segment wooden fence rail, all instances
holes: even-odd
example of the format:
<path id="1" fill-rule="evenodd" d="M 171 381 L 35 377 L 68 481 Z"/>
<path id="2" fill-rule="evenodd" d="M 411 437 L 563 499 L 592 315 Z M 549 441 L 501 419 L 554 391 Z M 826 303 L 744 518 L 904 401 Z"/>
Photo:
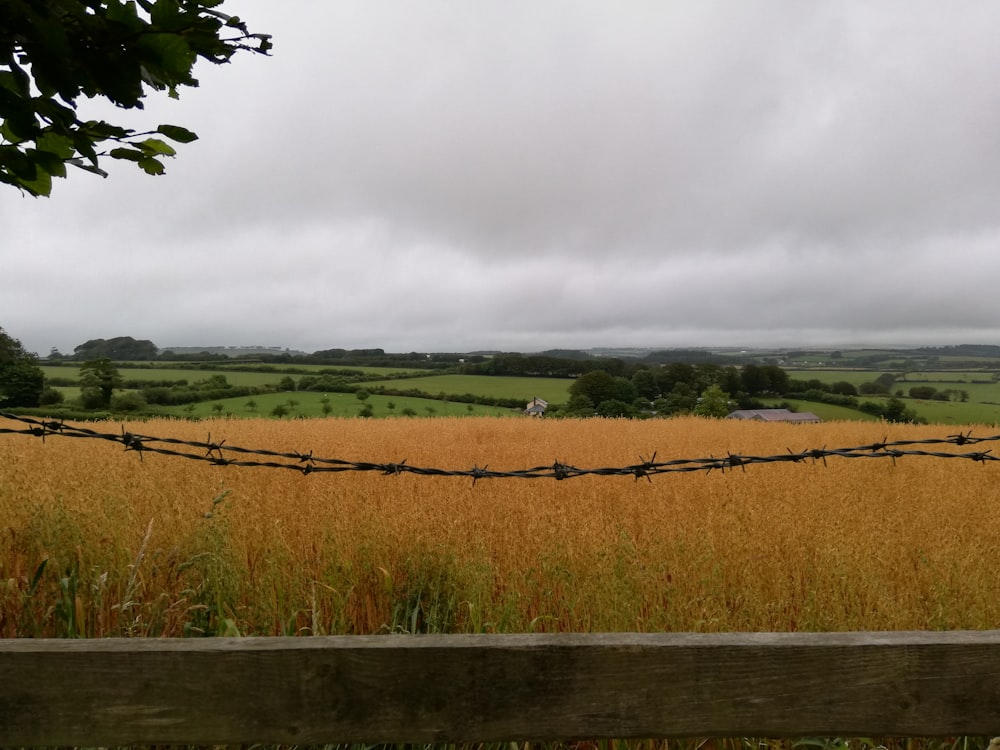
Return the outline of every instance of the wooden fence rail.
<path id="1" fill-rule="evenodd" d="M 206 639 L 0 640 L 0 746 L 73 745 L 384 742 L 456 742 L 619 738 L 845 736 L 931 736 L 1000 734 L 1000 631 L 834 633 L 477 635 Z"/>

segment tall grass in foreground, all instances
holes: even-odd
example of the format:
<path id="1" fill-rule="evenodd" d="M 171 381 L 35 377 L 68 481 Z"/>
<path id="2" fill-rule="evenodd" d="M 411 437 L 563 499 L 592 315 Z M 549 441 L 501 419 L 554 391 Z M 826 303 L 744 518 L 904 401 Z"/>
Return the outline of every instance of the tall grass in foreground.
<path id="1" fill-rule="evenodd" d="M 481 480 L 348 473 L 303 475 L 289 471 L 224 467 L 157 455 L 140 456 L 104 441 L 4 436 L 0 438 L 0 637 L 54 637 L 356 634 L 400 632 L 706 631 L 1000 628 L 1000 466 L 934 458 L 861 459 L 753 466 L 743 471 L 662 475 L 649 482 L 620 477 Z M 582 467 L 625 466 L 656 453 L 659 460 L 738 454 L 759 455 L 943 435 L 943 428 L 843 423 L 784 425 L 686 419 L 645 421 L 461 419 L 424 420 L 215 421 L 209 425 L 164 420 L 136 425 L 136 433 L 203 440 L 207 433 L 232 445 L 308 452 L 317 456 L 462 469 L 516 470 L 559 461 Z M 816 746 L 826 750 L 980 750 L 983 738 L 811 740 L 742 739 L 554 744 L 547 747 L 743 750 Z"/>
<path id="2" fill-rule="evenodd" d="M 622 477 L 581 477 L 568 480 L 468 479 L 350 473 L 302 475 L 288 471 L 226 467 L 162 456 L 129 453 L 105 441 L 4 436 L 0 446 L 0 636 L 140 636 L 318 634 L 411 632 L 702 631 L 1000 628 L 1000 466 L 937 458 L 831 459 L 824 464 L 764 464 L 742 471 L 662 475 L 649 482 Z M 315 452 L 318 456 L 464 469 L 477 465 L 511 470 L 560 461 L 583 467 L 628 465 L 656 451 L 660 460 L 725 454 L 766 455 L 814 447 L 845 447 L 890 438 L 941 436 L 943 428 L 845 423 L 782 425 L 688 419 L 641 422 L 605 420 L 382 420 L 146 422 L 136 432 L 203 440 L 209 427 L 215 439 L 242 446 Z"/>

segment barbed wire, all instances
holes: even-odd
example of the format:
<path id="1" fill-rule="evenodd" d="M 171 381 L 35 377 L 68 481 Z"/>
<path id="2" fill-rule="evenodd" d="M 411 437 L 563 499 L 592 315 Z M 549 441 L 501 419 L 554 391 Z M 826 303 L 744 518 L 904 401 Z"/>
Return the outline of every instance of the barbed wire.
<path id="1" fill-rule="evenodd" d="M 658 462 L 656 452 L 648 459 L 641 457 L 639 463 L 623 467 L 581 468 L 556 460 L 552 464 L 512 471 L 491 470 L 486 466 L 462 470 L 434 468 L 409 465 L 406 461 L 383 463 L 318 457 L 309 452 L 285 452 L 228 445 L 225 440 L 213 442 L 210 432 L 205 441 L 193 441 L 176 438 L 149 436 L 126 431 L 123 424 L 120 433 L 105 433 L 62 422 L 0 412 L 0 418 L 24 424 L 20 428 L 0 427 L 0 434 L 36 436 L 44 440 L 51 436 L 104 440 L 123 445 L 126 451 L 138 452 L 141 460 L 146 453 L 186 458 L 221 466 L 253 467 L 295 470 L 303 474 L 353 471 L 380 473 L 386 475 L 413 474 L 423 476 L 466 477 L 476 481 L 489 478 L 549 478 L 560 480 L 589 475 L 606 476 L 630 476 L 637 480 L 661 474 L 719 470 L 723 472 L 756 464 L 822 462 L 825 466 L 827 458 L 895 460 L 904 457 L 933 457 L 945 459 L 964 459 L 984 464 L 999 460 L 990 450 L 963 452 L 934 451 L 911 447 L 938 445 L 964 446 L 1000 441 L 1000 435 L 973 437 L 971 433 L 916 440 L 879 441 L 866 445 L 843 448 L 817 448 L 768 456 L 739 455 L 730 452 L 721 457 L 681 458 Z M 252 459 L 244 456 L 258 456 L 269 460 Z"/>

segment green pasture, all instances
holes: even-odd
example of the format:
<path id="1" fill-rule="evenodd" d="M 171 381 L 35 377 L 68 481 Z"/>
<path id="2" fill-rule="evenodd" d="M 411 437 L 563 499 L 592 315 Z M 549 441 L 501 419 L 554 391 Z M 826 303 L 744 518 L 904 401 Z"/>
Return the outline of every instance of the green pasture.
<path id="1" fill-rule="evenodd" d="M 217 368 L 209 369 L 163 367 L 151 368 L 118 368 L 119 374 L 126 380 L 155 381 L 167 381 L 186 380 L 190 383 L 206 380 L 213 375 L 224 375 L 231 386 L 258 386 L 277 383 L 289 374 L 277 370 L 264 372 L 246 372 L 232 369 L 224 365 Z M 392 368 L 359 367 L 331 368 L 327 366 L 304 366 L 296 369 L 308 369 L 312 372 L 333 369 L 352 370 L 369 374 L 381 375 L 386 377 L 412 371 Z M 41 368 L 46 378 L 60 378 L 79 379 L 79 367 L 71 367 L 43 365 Z M 297 382 L 300 374 L 289 375 Z M 388 382 L 399 382 L 392 380 Z"/>
<path id="2" fill-rule="evenodd" d="M 972 401 L 966 402 L 923 400 L 904 398 L 905 406 L 932 424 L 978 425 L 1000 425 L 1000 404 L 985 404 Z M 784 402 L 791 404 L 799 411 L 811 411 L 824 421 L 841 420 L 865 421 L 878 419 L 858 410 L 808 401 L 775 399 L 768 402 L 772 407 Z M 860 396 L 859 401 L 870 401 L 883 404 L 890 397 L 872 396 Z"/>
<path id="3" fill-rule="evenodd" d="M 897 380 L 890 390 L 893 396 L 900 392 L 907 407 L 932 424 L 978 424 L 991 425 L 1000 424 L 1000 383 L 992 382 L 992 372 L 974 371 L 942 371 L 908 372 L 906 378 Z M 815 379 L 825 383 L 846 382 L 859 386 L 863 383 L 874 381 L 881 373 L 877 371 L 843 370 L 788 370 L 789 376 L 794 379 L 804 380 Z M 913 399 L 908 396 L 910 387 L 930 385 L 940 390 L 950 389 L 968 392 L 968 402 Z M 818 409 L 821 405 L 802 401 L 800 409 L 812 411 L 825 419 Z M 885 401 L 888 397 L 858 395 L 859 401 Z M 859 419 L 865 416 L 855 411 L 856 416 L 850 418 Z"/>
<path id="4" fill-rule="evenodd" d="M 285 392 L 199 402 L 180 406 L 160 407 L 156 410 L 158 414 L 188 418 L 199 418 L 221 416 L 244 417 L 271 417 L 275 408 L 280 405 L 287 409 L 284 418 L 309 417 L 355 417 L 367 404 L 372 407 L 372 417 L 378 418 L 396 416 L 508 416 L 519 414 L 516 410 L 429 399 L 372 395 L 362 403 L 354 394 L 336 393 L 324 394 L 313 392 Z M 326 398 L 330 408 L 329 414 L 323 412 L 323 398 Z M 412 410 L 415 414 L 403 414 L 407 410 Z M 221 405 L 221 412 L 216 406 Z"/>
<path id="5" fill-rule="evenodd" d="M 554 405 L 568 401 L 568 390 L 573 381 L 568 379 L 448 374 L 450 375 L 436 375 L 398 380 L 374 381 L 364 384 L 369 389 L 382 385 L 388 388 L 415 388 L 428 393 L 468 394 L 520 399 L 526 403 L 536 396 Z"/>
<path id="6" fill-rule="evenodd" d="M 279 373 L 240 372 L 220 369 L 214 370 L 159 368 L 119 368 L 118 372 L 124 380 L 153 381 L 169 381 L 186 380 L 190 383 L 207 380 L 213 375 L 223 374 L 231 386 L 259 386 L 279 382 L 283 375 Z M 43 372 L 46 378 L 68 378 L 76 380 L 79 376 L 79 368 L 42 366 Z"/>
<path id="7" fill-rule="evenodd" d="M 366 403 L 372 407 L 372 417 L 403 416 L 403 410 L 411 410 L 420 416 L 491 415 L 509 415 L 515 412 L 508 408 L 473 405 L 436 399 L 426 399 L 373 394 L 364 403 L 352 393 L 327 393 L 295 391 L 233 398 L 167 407 L 150 407 L 149 411 L 162 415 L 194 418 L 223 415 L 240 416 L 272 416 L 273 409 L 280 404 L 286 407 L 289 416 L 324 417 L 323 398 L 329 400 L 329 416 L 356 416 Z M 536 395 L 554 404 L 565 402 L 571 380 L 463 375 L 429 375 L 413 378 L 391 378 L 387 376 L 413 371 L 398 368 L 348 368 L 362 372 L 384 375 L 388 379 L 357 384 L 371 393 L 376 386 L 403 389 L 413 388 L 433 394 L 468 394 L 518 399 L 527 402 Z M 276 384 L 289 375 L 279 370 L 266 372 L 245 372 L 231 369 L 223 363 L 220 367 L 211 369 L 167 367 L 137 368 L 119 367 L 119 373 L 125 381 L 168 381 L 187 380 L 190 385 L 222 373 L 231 386 L 257 387 Z M 47 378 L 79 379 L 79 368 L 46 365 L 41 368 Z M 68 404 L 79 399 L 79 387 L 59 387 Z M 311 373 L 330 367 L 308 366 Z M 290 375 L 297 383 L 301 374 Z M 222 411 L 215 407 L 217 403 L 222 405 Z"/>
<path id="8" fill-rule="evenodd" d="M 282 372 L 283 369 L 293 369 L 303 371 L 303 374 L 317 374 L 325 370 L 349 370 L 364 373 L 389 377 L 397 375 L 414 373 L 419 374 L 427 372 L 427 370 L 395 367 L 357 366 L 352 365 L 308 364 L 291 363 L 287 365 L 279 365 L 267 364 L 257 365 L 251 364 L 250 367 L 272 368 L 269 374 L 281 377 L 288 373 Z M 247 364 L 219 362 L 217 367 L 213 365 L 212 370 L 216 372 L 223 372 L 227 375 L 241 367 L 247 367 Z"/>
<path id="9" fill-rule="evenodd" d="M 976 424 L 993 426 L 1000 425 L 1000 404 L 989 404 L 975 401 L 959 402 L 911 399 L 907 398 L 904 402 L 908 408 L 912 409 L 920 416 L 925 418 L 929 423 L 938 424 L 972 425 Z"/>
<path id="10" fill-rule="evenodd" d="M 1000 384 L 992 384 L 992 371 L 965 371 L 941 370 L 937 371 L 907 372 L 904 380 L 901 376 L 893 387 L 894 391 L 901 388 L 905 391 L 913 385 L 931 384 L 942 389 L 949 387 L 968 390 L 975 385 L 985 385 L 998 388 L 996 393 L 1000 394 Z M 872 382 L 882 374 L 887 372 L 902 375 L 900 371 L 889 369 L 868 370 L 854 369 L 799 369 L 785 368 L 789 378 L 799 380 L 818 380 L 825 383 L 848 382 L 857 386 L 867 382 Z"/>

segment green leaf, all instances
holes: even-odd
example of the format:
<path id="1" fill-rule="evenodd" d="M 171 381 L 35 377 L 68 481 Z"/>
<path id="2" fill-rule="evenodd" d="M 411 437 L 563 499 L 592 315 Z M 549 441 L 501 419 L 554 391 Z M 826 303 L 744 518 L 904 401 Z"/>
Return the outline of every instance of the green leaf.
<path id="1" fill-rule="evenodd" d="M 4 128 L 14 136 L 11 140 L 31 140 L 36 136 L 40 128 L 33 108 L 27 103 L 21 104 L 20 102 L 16 105 L 4 107 Z M 9 101 L 4 104 L 10 105 Z"/>
<path id="2" fill-rule="evenodd" d="M 111 0 L 107 4 L 106 16 L 108 20 L 120 23 L 131 29 L 137 29 L 142 27 L 144 23 L 139 17 L 135 4 L 132 2 L 121 2 L 118 0 Z"/>
<path id="3" fill-rule="evenodd" d="M 137 161 L 138 165 L 147 173 L 151 175 L 161 175 L 165 173 L 165 166 L 159 161 L 152 157 L 145 157 Z"/>
<path id="4" fill-rule="evenodd" d="M 18 137 L 12 130 L 7 122 L 3 121 L 0 125 L 0 138 L 8 142 L 8 144 L 16 144 L 21 143 L 24 139 Z"/>
<path id="5" fill-rule="evenodd" d="M 71 134 L 74 146 L 77 152 L 82 156 L 88 159 L 95 168 L 98 163 L 98 158 L 97 153 L 94 147 L 94 140 L 85 133 L 78 130 Z"/>
<path id="6" fill-rule="evenodd" d="M 49 151 L 36 149 L 28 149 L 27 154 L 30 159 L 36 164 L 37 169 L 52 176 L 61 177 L 66 177 L 65 160 L 56 154 Z"/>
<path id="7" fill-rule="evenodd" d="M 157 155 L 176 156 L 176 150 L 171 146 L 160 139 L 152 138 L 148 138 L 136 144 L 145 152 L 150 155 Z"/>
<path id="8" fill-rule="evenodd" d="M 18 79 L 10 71 L 0 71 L 0 86 L 18 96 L 21 96 Z"/>
<path id="9" fill-rule="evenodd" d="M 192 67 L 197 57 L 186 40 L 181 35 L 166 33 L 146 35 L 139 42 L 138 47 L 147 54 L 145 67 L 148 79 L 159 88 L 181 84 L 190 85 Z M 160 81 L 157 85 L 153 81 Z"/>
<path id="10" fill-rule="evenodd" d="M 96 121 L 92 120 L 86 122 L 81 125 L 81 130 L 94 140 L 103 140 L 111 138 L 118 139 L 127 137 L 134 131 L 102 121 Z"/>
<path id="11" fill-rule="evenodd" d="M 35 179 L 21 181 L 21 186 L 33 195 L 43 197 L 47 197 L 51 194 L 52 184 L 51 175 L 43 170 L 38 170 Z"/>
<path id="12" fill-rule="evenodd" d="M 180 17 L 180 9 L 176 0 L 158 0 L 150 6 L 151 20 L 154 25 L 159 26 L 168 26 L 177 21 Z"/>
<path id="13" fill-rule="evenodd" d="M 112 158 L 133 161 L 137 163 L 146 158 L 148 158 L 144 152 L 138 149 L 118 147 L 111 150 L 109 154 Z"/>
<path id="14" fill-rule="evenodd" d="M 41 579 L 48 562 L 48 558 L 44 558 L 36 570 L 27 593 L 29 597 L 33 595 Z"/>
<path id="15" fill-rule="evenodd" d="M 54 132 L 49 131 L 36 139 L 36 145 L 39 150 L 49 152 L 56 155 L 63 160 L 71 158 L 75 152 L 72 140 L 67 137 Z"/>
<path id="16" fill-rule="evenodd" d="M 180 126 L 170 125 L 161 125 L 157 128 L 157 132 L 176 142 L 183 143 L 189 143 L 198 139 L 197 134 Z"/>
<path id="17" fill-rule="evenodd" d="M 23 181 L 34 181 L 37 177 L 37 166 L 34 161 L 30 158 L 16 146 L 0 146 L 0 168 L 4 169 Z"/>
<path id="18" fill-rule="evenodd" d="M 75 126 L 77 123 L 76 111 L 71 108 L 63 105 L 52 99 L 37 98 L 33 101 L 35 109 L 40 116 L 51 121 L 53 127 L 57 127 L 61 130 L 65 131 Z"/>

